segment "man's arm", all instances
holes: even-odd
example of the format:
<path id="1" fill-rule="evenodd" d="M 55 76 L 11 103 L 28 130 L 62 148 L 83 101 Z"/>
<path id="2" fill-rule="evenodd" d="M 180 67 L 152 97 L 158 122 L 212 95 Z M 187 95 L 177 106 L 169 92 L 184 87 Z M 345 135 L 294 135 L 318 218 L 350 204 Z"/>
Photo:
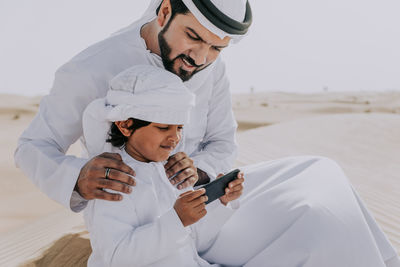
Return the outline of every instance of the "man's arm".
<path id="1" fill-rule="evenodd" d="M 205 135 L 201 144 L 201 148 L 190 155 L 193 160 L 196 167 L 207 174 L 209 178 L 214 179 L 218 173 L 224 173 L 230 171 L 231 169 L 237 154 L 237 145 L 235 139 L 237 124 L 233 115 L 231 95 L 229 88 L 229 82 L 225 72 L 225 65 L 219 58 L 216 68 L 217 74 L 215 78 L 213 93 L 209 101 L 209 108 L 207 116 L 207 126 Z"/>
<path id="2" fill-rule="evenodd" d="M 78 212 L 86 206 L 86 201 L 79 197 L 78 193 L 73 193 L 78 179 L 84 166 L 88 164 L 88 159 L 79 158 L 74 156 L 65 156 L 67 149 L 82 135 L 82 114 L 87 105 L 97 97 L 96 85 L 89 75 L 72 63 L 68 63 L 56 72 L 54 84 L 50 94 L 42 99 L 39 110 L 33 121 L 20 137 L 15 154 L 15 162 L 39 189 L 51 198 L 66 207 Z M 99 174 L 95 174 L 89 167 L 90 172 L 84 173 L 84 177 L 102 176 L 104 172 L 99 169 Z M 101 187 L 111 188 L 110 184 Z"/>
<path id="3" fill-rule="evenodd" d="M 87 159 L 79 158 L 72 156 L 66 156 L 65 154 L 69 147 L 80 137 L 82 132 L 81 117 L 83 110 L 89 102 L 96 98 L 95 89 L 92 82 L 86 78 L 84 74 L 78 75 L 72 65 L 65 65 L 56 72 L 53 87 L 49 95 L 45 96 L 41 101 L 39 111 L 29 126 L 23 133 L 19 139 L 17 148 L 15 152 L 15 160 L 16 164 L 31 180 L 41 191 L 54 200 L 66 207 L 70 208 L 70 204 L 71 196 L 81 169 L 86 164 Z"/>

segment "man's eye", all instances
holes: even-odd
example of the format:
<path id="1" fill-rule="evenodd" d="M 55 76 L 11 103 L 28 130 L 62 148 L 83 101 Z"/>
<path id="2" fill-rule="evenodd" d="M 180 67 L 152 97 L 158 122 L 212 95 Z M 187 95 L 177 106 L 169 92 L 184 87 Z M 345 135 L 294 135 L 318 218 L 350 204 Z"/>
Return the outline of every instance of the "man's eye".
<path id="1" fill-rule="evenodd" d="M 196 37 L 191 35 L 192 34 L 186 33 L 189 38 L 196 41 L 199 41 L 200 39 Z"/>
<path id="2" fill-rule="evenodd" d="M 163 130 L 168 130 L 168 127 L 157 127 L 158 129 Z"/>

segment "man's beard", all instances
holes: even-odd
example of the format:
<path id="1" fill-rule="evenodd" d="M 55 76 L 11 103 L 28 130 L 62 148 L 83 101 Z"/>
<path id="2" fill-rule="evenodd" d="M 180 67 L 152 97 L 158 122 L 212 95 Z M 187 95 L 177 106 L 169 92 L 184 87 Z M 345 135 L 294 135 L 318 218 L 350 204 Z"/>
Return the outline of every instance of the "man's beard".
<path id="1" fill-rule="evenodd" d="M 165 69 L 179 76 L 184 82 L 189 80 L 193 75 L 207 67 L 208 65 L 202 68 L 200 67 L 204 66 L 204 64 L 200 65 L 196 65 L 193 59 L 183 54 L 181 54 L 176 57 L 170 60 L 171 48 L 170 46 L 167 42 L 164 37 L 164 35 L 169 25 L 165 25 L 167 26 L 159 33 L 158 38 L 160 50 L 160 54 Z M 193 72 L 189 72 L 181 68 L 178 69 L 178 74 L 174 69 L 174 63 L 178 60 L 182 60 L 184 59 L 188 62 L 193 66 L 196 67 Z"/>

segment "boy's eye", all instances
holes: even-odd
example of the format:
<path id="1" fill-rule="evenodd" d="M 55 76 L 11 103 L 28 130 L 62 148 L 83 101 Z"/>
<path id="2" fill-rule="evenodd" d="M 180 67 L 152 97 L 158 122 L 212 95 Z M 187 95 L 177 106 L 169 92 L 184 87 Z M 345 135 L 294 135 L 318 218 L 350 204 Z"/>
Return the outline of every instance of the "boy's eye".
<path id="1" fill-rule="evenodd" d="M 219 52 L 221 52 L 221 49 L 217 47 L 213 46 L 212 47 L 213 49 Z"/>
<path id="2" fill-rule="evenodd" d="M 163 130 L 168 130 L 168 127 L 157 127 L 158 129 Z"/>

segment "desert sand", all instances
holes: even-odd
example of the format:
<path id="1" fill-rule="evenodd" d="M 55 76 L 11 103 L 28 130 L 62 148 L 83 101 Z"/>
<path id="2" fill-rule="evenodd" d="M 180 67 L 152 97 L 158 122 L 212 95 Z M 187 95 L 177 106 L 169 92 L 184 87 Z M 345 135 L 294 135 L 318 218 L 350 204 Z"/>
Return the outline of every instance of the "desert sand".
<path id="1" fill-rule="evenodd" d="M 336 160 L 343 168 L 355 188 L 366 203 L 368 207 L 399 253 L 400 249 L 400 163 L 398 155 L 400 148 L 400 92 L 347 92 L 326 92 L 317 94 L 268 93 L 233 95 L 233 107 L 239 125 L 237 136 L 240 150 L 236 165 L 239 166 L 282 157 L 308 154 L 325 156 Z M 0 164 L 1 170 L 0 193 L 0 266 L 17 266 L 23 264 L 30 266 L 60 266 L 61 262 L 76 266 L 83 265 L 88 251 L 88 241 L 81 215 L 72 213 L 48 198 L 35 187 L 14 165 L 13 156 L 18 137 L 33 118 L 38 109 L 40 97 L 33 98 L 10 95 L 0 95 L 0 120 L 2 124 L 0 135 Z M 79 145 L 75 143 L 69 150 L 69 154 L 79 155 Z M 50 247 L 50 253 L 42 257 L 44 250 Z M 30 259 L 41 258 L 36 264 Z M 80 256 L 74 258 L 78 251 Z"/>

